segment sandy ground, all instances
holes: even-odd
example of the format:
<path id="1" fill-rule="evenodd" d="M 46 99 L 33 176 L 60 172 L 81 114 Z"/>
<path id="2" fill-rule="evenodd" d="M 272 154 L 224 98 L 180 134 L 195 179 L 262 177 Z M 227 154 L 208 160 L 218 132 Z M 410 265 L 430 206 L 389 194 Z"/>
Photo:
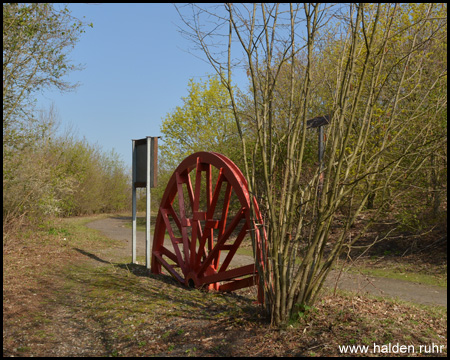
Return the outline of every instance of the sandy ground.
<path id="1" fill-rule="evenodd" d="M 373 295 L 396 298 L 421 304 L 447 306 L 447 289 L 441 287 L 426 285 L 399 280 L 355 274 L 332 272 L 326 281 L 325 286 L 333 288 L 336 286 L 340 289 L 353 291 L 359 294 L 364 294 L 368 293 Z M 131 261 L 131 229 L 125 225 L 131 221 L 129 217 L 115 217 L 97 220 L 87 224 L 87 227 L 98 230 L 104 235 L 112 239 L 122 241 L 123 247 L 118 247 L 113 256 L 118 258 L 109 260 L 113 262 L 130 255 L 130 263 Z M 145 232 L 141 231 L 137 231 L 137 256 L 145 256 Z M 243 255 L 234 255 L 231 265 L 243 265 L 253 263 L 253 258 Z M 168 248 L 172 245 L 167 244 Z"/>

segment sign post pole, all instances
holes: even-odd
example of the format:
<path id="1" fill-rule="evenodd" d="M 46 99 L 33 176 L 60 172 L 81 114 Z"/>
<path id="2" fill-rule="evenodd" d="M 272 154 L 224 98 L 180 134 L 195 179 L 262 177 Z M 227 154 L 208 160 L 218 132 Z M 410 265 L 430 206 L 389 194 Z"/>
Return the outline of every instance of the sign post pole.
<path id="1" fill-rule="evenodd" d="M 151 214 L 151 197 L 150 188 L 156 186 L 157 168 L 157 141 L 158 137 L 151 137 L 147 136 L 146 138 L 137 140 L 132 140 L 132 159 L 133 163 L 132 168 L 132 264 L 136 263 L 136 187 L 146 187 L 146 268 L 150 270 L 150 260 L 151 246 L 150 242 Z"/>
<path id="2" fill-rule="evenodd" d="M 147 137 L 147 154 L 146 189 L 146 268 L 150 270 L 150 230 L 151 208 L 150 204 L 151 198 L 150 187 L 151 189 L 151 183 L 152 169 L 150 165 L 152 161 L 152 156 L 151 146 L 153 141 L 151 137 Z"/>
<path id="3" fill-rule="evenodd" d="M 132 264 L 136 264 L 136 183 L 136 155 L 135 140 L 132 140 Z"/>

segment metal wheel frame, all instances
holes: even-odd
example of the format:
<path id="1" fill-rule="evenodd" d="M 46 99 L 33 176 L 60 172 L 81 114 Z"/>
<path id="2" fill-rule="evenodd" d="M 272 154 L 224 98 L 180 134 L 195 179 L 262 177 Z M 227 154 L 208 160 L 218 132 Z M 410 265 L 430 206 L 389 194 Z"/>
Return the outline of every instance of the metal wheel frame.
<path id="1" fill-rule="evenodd" d="M 259 284 L 257 301 L 262 302 L 263 292 L 259 283 L 257 268 L 255 263 L 231 269 L 227 269 L 243 239 L 254 231 L 258 264 L 262 266 L 262 246 L 265 239 L 261 239 L 260 232 L 255 230 L 256 226 L 255 221 L 251 219 L 251 204 L 254 208 L 258 224 L 262 224 L 256 200 L 251 201 L 246 180 L 239 168 L 229 159 L 221 154 L 209 152 L 199 152 L 189 156 L 181 162 L 171 177 L 162 198 L 156 221 L 152 247 L 151 270 L 153 274 L 162 274 L 162 266 L 179 282 L 190 287 L 230 291 Z M 228 219 L 230 200 L 233 192 L 238 199 L 241 207 L 232 219 Z M 217 180 L 214 189 L 212 182 L 212 166 L 219 170 Z M 218 204 L 222 188 L 226 182 L 226 189 L 223 195 L 223 204 Z M 163 243 L 167 234 L 170 238 L 173 249 Z M 215 210 L 221 205 L 220 219 L 214 218 Z M 190 174 L 195 170 L 195 183 L 193 188 Z M 221 251 L 228 250 L 226 257 L 220 262 Z M 178 197 L 178 214 L 173 205 L 176 197 Z M 237 237 L 233 240 L 230 236 L 239 229 Z M 200 203 L 204 200 L 205 205 L 203 211 L 200 210 Z M 207 186 L 202 193 L 202 184 Z M 185 204 L 186 192 L 189 200 Z M 202 200 L 202 194 L 207 196 Z"/>

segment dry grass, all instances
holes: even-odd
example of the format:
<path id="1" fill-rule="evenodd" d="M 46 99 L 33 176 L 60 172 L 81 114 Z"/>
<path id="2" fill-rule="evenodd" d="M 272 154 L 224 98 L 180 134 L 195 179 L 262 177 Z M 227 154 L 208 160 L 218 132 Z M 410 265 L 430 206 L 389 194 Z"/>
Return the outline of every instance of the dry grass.
<path id="1" fill-rule="evenodd" d="M 89 218 L 65 220 L 25 235 L 3 252 L 4 261 L 3 296 L 3 356 L 341 356 L 339 345 L 368 345 L 370 353 L 374 345 L 414 345 L 418 351 L 420 345 L 447 344 L 447 308 L 418 306 L 398 301 L 389 301 L 339 292 L 335 295 L 325 293 L 315 307 L 298 313 L 295 319 L 283 329 L 271 328 L 258 306 L 254 304 L 255 290 L 245 290 L 235 294 L 219 294 L 185 289 L 168 277 L 148 275 L 143 266 L 131 265 L 126 262 L 110 263 L 107 255 L 113 252 L 115 243 L 84 227 Z M 375 355 L 398 355 L 392 353 Z"/>

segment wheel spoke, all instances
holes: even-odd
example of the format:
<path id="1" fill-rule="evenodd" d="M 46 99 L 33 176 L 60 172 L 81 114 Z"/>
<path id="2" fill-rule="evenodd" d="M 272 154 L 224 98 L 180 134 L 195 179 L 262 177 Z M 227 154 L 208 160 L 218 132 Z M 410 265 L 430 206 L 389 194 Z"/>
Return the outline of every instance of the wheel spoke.
<path id="1" fill-rule="evenodd" d="M 173 231 L 172 226 L 169 219 L 168 218 L 168 213 L 169 211 L 165 209 L 160 209 L 161 213 L 166 226 L 167 231 L 172 242 L 172 245 L 176 254 L 177 262 L 180 266 L 183 272 L 185 271 L 185 268 L 181 253 L 179 249 L 179 248 L 178 244 L 182 242 L 182 238 L 180 238 L 176 237 Z"/>
<path id="2" fill-rule="evenodd" d="M 184 198 L 183 188 L 183 184 L 186 184 L 189 197 L 192 205 L 192 191 L 190 179 L 189 174 L 181 175 L 176 171 L 177 185 L 178 195 L 180 218 L 182 239 L 183 245 L 184 263 L 185 269 L 188 269 L 188 264 L 190 244 L 190 240 L 187 231 L 191 225 L 189 220 L 186 215 L 186 210 Z"/>
<path id="3" fill-rule="evenodd" d="M 241 230 L 232 247 L 226 257 L 220 268 L 219 272 L 222 272 L 226 270 L 241 243 L 247 233 L 248 228 L 247 223 L 245 223 Z"/>
<path id="4" fill-rule="evenodd" d="M 207 219 L 212 219 L 214 214 L 219 197 L 222 185 L 222 184 L 225 180 L 225 178 L 223 174 L 223 168 L 220 168 L 218 177 L 213 196 L 211 202 L 211 204 L 207 212 Z"/>
<path id="5" fill-rule="evenodd" d="M 190 250 L 190 263 L 192 268 L 195 268 L 196 258 L 196 248 L 198 237 L 201 238 L 202 236 L 202 231 L 200 223 L 200 217 L 199 210 L 201 191 L 201 184 L 202 176 L 200 157 L 198 157 L 196 164 L 195 192 L 193 196 L 192 211 L 193 218 L 192 219 L 192 228 Z M 199 253 L 201 250 L 199 247 Z"/>

